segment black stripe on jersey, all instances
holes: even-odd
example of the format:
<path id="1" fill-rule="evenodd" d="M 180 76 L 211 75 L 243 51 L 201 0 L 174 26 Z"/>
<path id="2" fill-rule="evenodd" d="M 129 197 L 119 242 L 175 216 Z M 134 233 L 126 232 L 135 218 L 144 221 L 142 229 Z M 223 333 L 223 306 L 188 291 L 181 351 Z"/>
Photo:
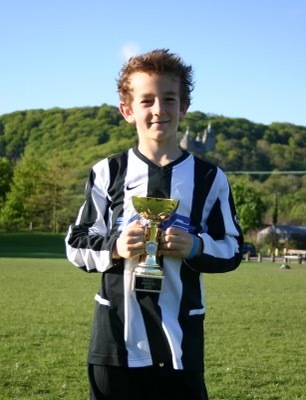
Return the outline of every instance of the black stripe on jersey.
<path id="1" fill-rule="evenodd" d="M 80 220 L 80 225 L 85 224 L 90 227 L 95 223 L 97 216 L 97 212 L 92 199 L 92 190 L 96 176 L 94 170 L 91 170 L 87 183 L 86 188 L 86 201 Z"/>
<path id="2" fill-rule="evenodd" d="M 241 232 L 241 228 L 237 217 L 237 211 L 234 202 L 232 191 L 230 191 L 229 198 L 229 203 L 231 211 L 232 214 L 234 218 L 233 219 L 235 225 L 238 232 L 240 232 L 240 234 L 238 238 L 237 239 L 239 242 L 239 246 L 241 249 L 243 242 L 243 236 Z"/>
<path id="3" fill-rule="evenodd" d="M 185 264 L 183 264 L 181 270 L 181 280 L 184 282 L 179 315 L 178 319 L 181 326 L 184 330 L 184 334 L 182 338 L 182 342 L 181 346 L 182 350 L 182 361 L 184 368 L 188 369 L 203 370 L 204 367 L 203 362 L 203 352 L 204 348 L 203 343 L 203 338 L 204 330 L 203 326 L 204 316 L 203 314 L 197 315 L 190 315 L 191 309 L 203 309 L 200 281 L 200 274 Z M 191 297 L 195 302 L 194 304 L 190 304 Z"/>
<path id="4" fill-rule="evenodd" d="M 138 148 L 134 148 L 133 150 L 137 157 L 141 159 L 145 163 L 149 166 L 148 177 L 148 182 L 147 195 L 148 197 L 167 198 L 171 198 L 171 190 L 172 170 L 174 166 L 181 163 L 185 159 L 189 157 L 189 153 L 185 151 L 182 151 L 182 155 L 177 159 L 170 163 L 165 166 L 161 167 L 157 165 L 152 162 L 141 153 Z"/>
<path id="5" fill-rule="evenodd" d="M 90 238 L 88 235 L 84 235 L 84 226 L 87 230 L 95 223 L 97 216 L 97 212 L 92 199 L 92 190 L 96 176 L 95 172 L 92 170 L 89 176 L 86 187 L 86 201 L 80 218 L 80 222 L 77 226 L 73 224 L 72 227 L 73 235 L 71 235 L 68 242 L 71 247 L 78 248 L 89 248 L 95 250 L 101 250 L 102 244 L 102 238 L 95 236 Z M 95 272 L 97 269 L 93 269 L 89 272 Z"/>
<path id="6" fill-rule="evenodd" d="M 153 364 L 164 362 L 171 361 L 171 351 L 162 326 L 162 317 L 160 309 L 158 305 L 158 299 L 159 295 L 155 293 L 144 293 L 138 292 L 137 296 L 145 324 L 150 346 L 152 361 L 153 359 Z M 169 164 L 165 167 L 160 167 L 152 163 L 151 161 L 144 159 L 145 162 L 149 165 L 148 174 L 148 178 L 147 197 L 170 198 L 171 188 L 172 169 Z"/>
<path id="7" fill-rule="evenodd" d="M 191 217 L 191 226 L 195 226 L 197 234 L 201 232 L 201 227 L 200 222 L 202 219 L 202 214 L 205 202 L 209 194 L 209 192 L 214 181 L 217 171 L 216 167 L 194 156 L 194 188 L 190 219 Z"/>
<path id="8" fill-rule="evenodd" d="M 109 158 L 109 162 L 110 178 L 109 190 L 108 191 L 111 198 L 113 198 L 118 191 L 123 192 L 122 190 L 127 169 L 128 157 L 127 151 L 118 155 Z"/>
<path id="9" fill-rule="evenodd" d="M 218 198 L 216 202 L 214 205 L 211 210 L 211 212 L 207 220 L 207 226 L 208 228 L 207 233 L 215 240 L 220 240 L 224 239 L 225 233 L 225 229 L 223 215 L 221 210 L 221 206 L 220 201 Z"/>
<path id="10" fill-rule="evenodd" d="M 105 299 L 110 299 L 111 303 L 116 305 L 116 307 L 101 307 L 100 314 L 97 318 L 103 318 L 103 312 L 107 312 L 111 314 L 111 319 L 106 318 L 102 324 L 104 338 L 107 334 L 107 339 L 102 341 L 108 348 L 99 348 L 98 351 L 101 354 L 106 354 L 110 353 L 116 360 L 118 357 L 119 363 L 116 365 L 127 365 L 128 363 L 127 359 L 128 357 L 124 339 L 124 324 L 123 322 L 125 318 L 123 295 L 124 295 L 124 290 L 122 276 L 124 269 L 124 263 L 122 259 L 119 259 L 117 265 L 115 265 L 109 270 L 105 272 L 101 278 L 101 297 Z M 102 346 L 102 344 L 97 343 L 97 346 Z M 113 350 L 115 354 L 112 354 Z"/>
<path id="11" fill-rule="evenodd" d="M 159 308 L 158 303 L 159 293 L 153 293 L 137 292 L 137 298 L 141 308 L 142 313 L 146 328 L 151 354 L 153 364 L 163 363 L 171 361 L 171 351 L 164 331 L 161 324 L 162 318 L 160 307 Z"/>
<path id="12" fill-rule="evenodd" d="M 184 327 L 184 333 L 182 343 L 182 361 L 185 368 L 204 370 L 203 357 L 204 346 L 203 339 L 204 330 L 203 325 L 204 315 L 189 315 L 192 307 L 192 309 L 200 309 L 204 306 L 201 302 L 202 298 L 200 282 L 200 274 L 183 263 L 181 270 L 181 279 L 184 283 L 179 315 L 180 326 Z M 195 234 L 202 232 L 201 222 L 203 209 L 216 176 L 217 171 L 216 167 L 211 164 L 194 156 L 194 185 L 190 217 L 190 225 L 196 227 Z M 191 305 L 189 302 L 191 298 L 198 299 L 200 303 Z"/>
<path id="13" fill-rule="evenodd" d="M 111 203 L 110 206 L 114 213 L 112 217 L 112 230 L 117 232 L 116 222 L 123 214 L 123 208 L 124 196 L 125 194 L 123 189 L 127 170 L 128 158 L 128 152 L 120 153 L 120 156 L 114 156 L 109 159 L 110 181 L 108 192 L 111 199 Z"/>
<path id="14" fill-rule="evenodd" d="M 171 169 L 167 168 L 159 167 L 154 167 L 150 166 L 149 170 L 148 191 L 148 197 L 165 198 L 170 198 L 171 184 Z"/>
<path id="15" fill-rule="evenodd" d="M 196 173 L 195 180 L 198 184 L 196 185 L 193 200 L 192 212 L 196 212 L 198 210 L 203 210 L 205 202 L 216 177 L 217 171 L 217 167 L 199 159 L 195 158 L 195 171 Z M 221 209 L 220 199 L 217 199 L 211 210 L 211 211 L 206 223 L 207 225 L 207 233 L 215 240 L 223 240 L 225 233 L 225 229 L 223 215 Z M 195 223 L 201 219 L 202 215 L 197 215 L 194 222 L 194 216 L 191 218 L 193 223 Z"/>
<path id="16" fill-rule="evenodd" d="M 167 166 L 160 167 L 154 164 L 149 161 L 149 169 L 148 192 L 148 196 L 151 197 L 167 198 L 171 198 L 171 193 L 172 171 L 174 166 L 180 163 L 189 156 L 189 153 L 184 151 L 180 157 L 172 162 L 166 165 Z"/>

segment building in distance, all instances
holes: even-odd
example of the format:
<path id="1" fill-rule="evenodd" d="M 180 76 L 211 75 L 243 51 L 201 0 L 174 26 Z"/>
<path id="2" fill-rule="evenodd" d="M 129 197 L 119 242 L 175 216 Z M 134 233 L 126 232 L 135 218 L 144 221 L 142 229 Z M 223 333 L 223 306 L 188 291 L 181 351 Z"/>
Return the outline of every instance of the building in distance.
<path id="1" fill-rule="evenodd" d="M 181 148 L 190 152 L 200 155 L 215 150 L 216 140 L 215 133 L 210 123 L 209 123 L 207 127 L 202 134 L 198 132 L 195 138 L 190 135 L 189 127 L 186 131 L 180 141 L 179 144 Z"/>

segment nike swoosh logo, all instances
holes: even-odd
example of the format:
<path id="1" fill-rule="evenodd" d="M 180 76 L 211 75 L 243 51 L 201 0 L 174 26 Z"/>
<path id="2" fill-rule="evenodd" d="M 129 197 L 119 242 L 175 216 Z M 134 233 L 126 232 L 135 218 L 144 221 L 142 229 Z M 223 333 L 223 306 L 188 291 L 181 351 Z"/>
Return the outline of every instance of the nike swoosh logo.
<path id="1" fill-rule="evenodd" d="M 129 186 L 129 184 L 126 188 L 126 190 L 132 190 L 138 187 L 144 183 L 139 183 L 141 184 L 138 184 L 134 186 Z"/>

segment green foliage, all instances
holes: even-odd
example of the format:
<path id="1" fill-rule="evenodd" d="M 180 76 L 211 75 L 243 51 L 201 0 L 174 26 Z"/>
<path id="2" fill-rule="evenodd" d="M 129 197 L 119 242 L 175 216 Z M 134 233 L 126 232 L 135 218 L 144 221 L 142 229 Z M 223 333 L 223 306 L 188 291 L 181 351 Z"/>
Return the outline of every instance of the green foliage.
<path id="1" fill-rule="evenodd" d="M 46 110 L 30 110 L 17 112 L 0 116 L 0 229 L 15 229 L 28 228 L 30 224 L 35 228 L 56 231 L 66 229 L 65 224 L 74 219 L 83 194 L 84 185 L 92 165 L 103 158 L 129 148 L 137 143 L 137 137 L 134 126 L 125 122 L 117 107 L 104 104 L 99 107 L 89 107 L 65 109 L 57 108 Z M 201 156 L 220 166 L 225 172 L 236 171 L 289 170 L 306 171 L 306 127 L 289 124 L 274 123 L 269 126 L 254 123 L 242 118 L 228 118 L 216 115 L 210 115 L 197 111 L 188 114 L 179 124 L 179 137 L 189 128 L 191 138 L 203 132 L 210 123 L 216 135 L 216 149 Z M 279 223 L 305 224 L 305 191 L 306 183 L 304 175 L 283 176 L 267 175 L 258 175 L 249 180 L 250 186 L 258 192 L 266 210 L 262 218 L 254 217 L 258 210 L 252 210 L 251 204 L 240 205 L 240 220 L 245 221 L 253 215 L 252 220 L 244 224 L 246 229 L 258 223 L 271 223 L 273 216 L 273 205 L 274 193 L 278 192 L 278 213 Z M 244 197 L 244 201 L 250 201 L 254 206 L 254 200 Z M 230 174 L 230 180 L 236 181 L 236 177 Z"/>
<path id="2" fill-rule="evenodd" d="M 259 194 L 253 187 L 246 179 L 240 179 L 242 180 L 237 180 L 232 184 L 232 188 L 235 204 L 239 217 L 240 224 L 243 231 L 245 233 L 260 226 L 261 225 L 264 209 L 264 205 L 261 199 Z"/>
<path id="3" fill-rule="evenodd" d="M 24 157 L 16 166 L 11 189 L 7 196 L 7 199 L 0 215 L 1 222 L 8 230 L 15 227 L 17 228 L 29 224 L 33 216 L 33 210 L 28 205 L 28 201 L 36 192 L 39 186 L 44 166 L 36 157 L 32 158 Z"/>
<path id="4" fill-rule="evenodd" d="M 181 120 L 180 124 L 180 128 L 184 133 L 188 128 L 190 132 L 193 132 L 193 136 L 196 137 L 197 132 L 203 132 L 204 130 L 207 126 L 207 121 L 208 123 L 207 116 L 203 113 L 198 111 L 196 112 L 187 113 L 184 119 Z"/>
<path id="5" fill-rule="evenodd" d="M 13 175 L 13 165 L 11 161 L 4 157 L 0 157 L 0 206 L 3 204 L 6 198 L 6 195 L 9 190 Z"/>
<path id="6" fill-rule="evenodd" d="M 72 205 L 71 200 L 71 194 L 67 189 L 70 179 L 69 173 L 58 160 L 53 159 L 45 160 L 37 157 L 29 148 L 16 167 L 10 192 L 8 193 L 6 201 L 0 215 L 0 223 L 8 230 L 13 230 L 22 228 L 47 230 L 57 232 L 66 228 L 69 222 L 67 215 L 64 211 L 68 204 Z"/>

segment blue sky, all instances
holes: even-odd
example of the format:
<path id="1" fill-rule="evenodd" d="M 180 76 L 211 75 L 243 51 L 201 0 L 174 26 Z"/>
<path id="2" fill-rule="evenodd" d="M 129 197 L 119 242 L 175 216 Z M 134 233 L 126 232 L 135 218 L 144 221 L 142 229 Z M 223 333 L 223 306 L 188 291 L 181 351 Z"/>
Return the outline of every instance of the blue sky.
<path id="1" fill-rule="evenodd" d="M 193 93 L 193 101 L 189 111 L 198 111 L 233 117 L 245 118 L 258 123 L 287 122 L 306 127 L 306 0 L 156 0 L 152 1 L 134 0 L 125 1 L 83 0 L 6 0 L 1 3 L 0 46 L 0 115 L 20 110 L 57 107 L 66 108 L 88 106 L 98 106 L 104 103 L 117 106 L 116 79 L 122 64 L 128 56 L 158 48 L 168 48 L 179 55 L 194 68 L 196 87 Z"/>

